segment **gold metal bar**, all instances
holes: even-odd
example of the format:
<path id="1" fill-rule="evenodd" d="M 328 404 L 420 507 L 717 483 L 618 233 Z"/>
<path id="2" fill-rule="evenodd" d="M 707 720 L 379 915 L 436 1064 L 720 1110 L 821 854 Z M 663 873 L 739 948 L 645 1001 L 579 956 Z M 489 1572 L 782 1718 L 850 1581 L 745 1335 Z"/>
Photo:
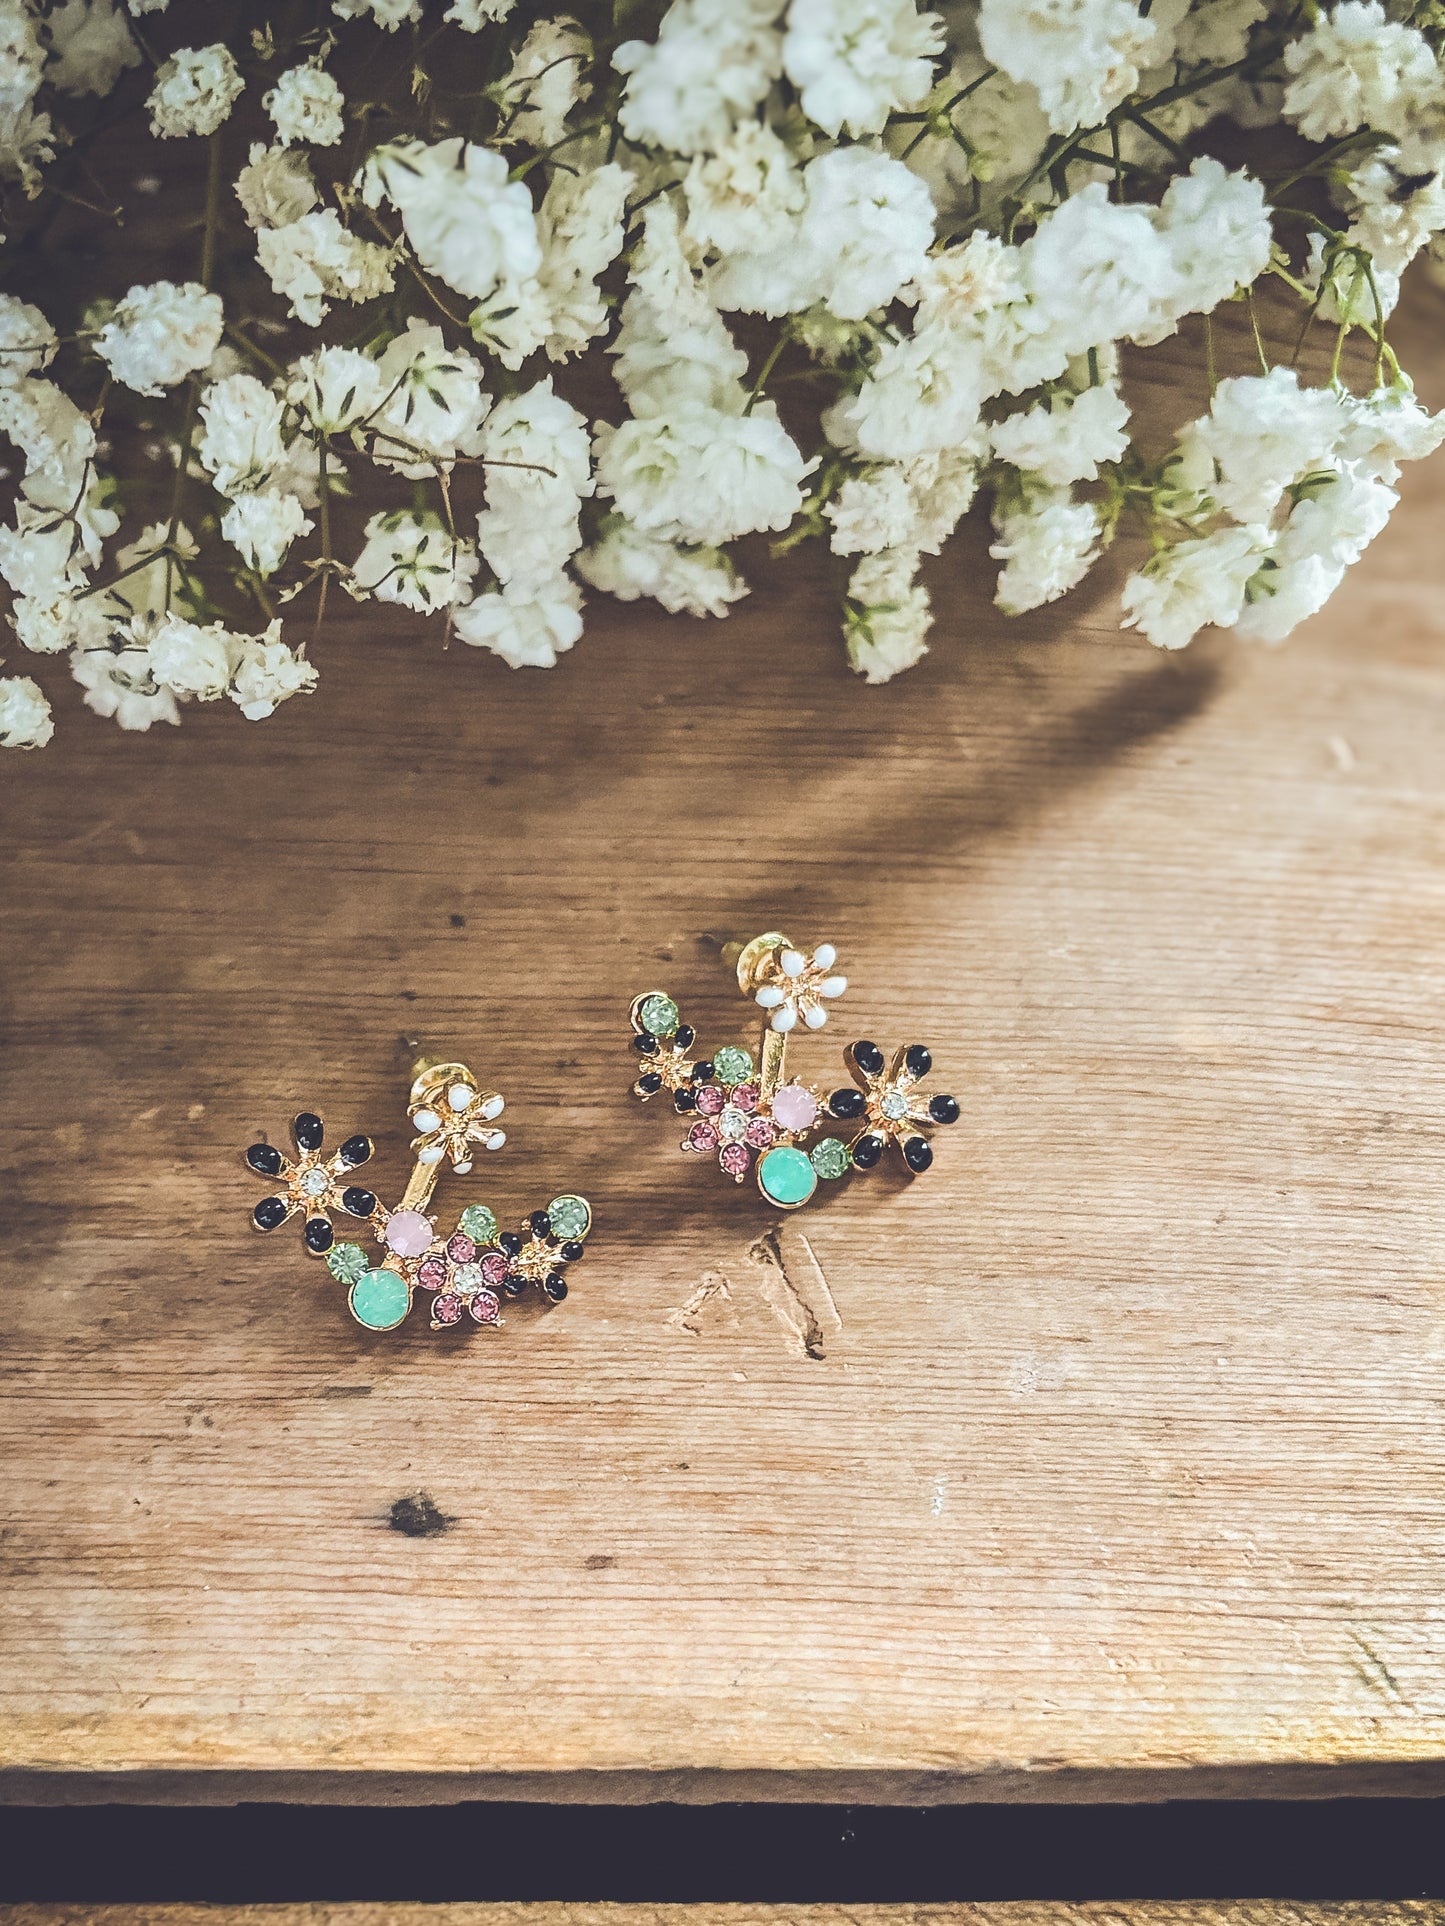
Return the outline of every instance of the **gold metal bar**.
<path id="1" fill-rule="evenodd" d="M 423 1211 L 432 1194 L 442 1167 L 441 1161 L 425 1164 L 418 1160 L 409 1179 L 398 1209 Z"/>
<path id="2" fill-rule="evenodd" d="M 760 1079 L 761 1101 L 765 1106 L 784 1082 L 787 1038 L 786 1034 L 775 1030 L 770 1025 L 764 1029 L 761 1048 Z"/>

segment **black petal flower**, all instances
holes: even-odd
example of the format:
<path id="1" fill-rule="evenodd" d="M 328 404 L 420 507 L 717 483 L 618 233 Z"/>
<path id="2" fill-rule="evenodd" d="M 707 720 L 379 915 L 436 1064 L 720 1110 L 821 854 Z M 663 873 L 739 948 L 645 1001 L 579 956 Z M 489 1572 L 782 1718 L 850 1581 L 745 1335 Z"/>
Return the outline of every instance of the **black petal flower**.
<path id="1" fill-rule="evenodd" d="M 833 1116 L 858 1120 L 863 1127 L 850 1147 L 853 1163 L 864 1170 L 879 1164 L 890 1142 L 897 1146 L 908 1171 L 918 1175 L 932 1166 L 933 1150 L 927 1135 L 935 1126 L 955 1123 L 960 1113 L 956 1098 L 941 1093 L 927 1098 L 915 1087 L 933 1068 L 933 1057 L 925 1046 L 915 1043 L 897 1051 L 890 1062 L 875 1043 L 863 1039 L 851 1045 L 847 1055 L 858 1088 L 835 1091 L 828 1101 Z"/>
<path id="2" fill-rule="evenodd" d="M 323 1257 L 335 1242 L 331 1214 L 339 1210 L 355 1217 L 372 1218 L 378 1203 L 372 1191 L 349 1182 L 350 1173 L 372 1155 L 371 1139 L 359 1134 L 349 1137 L 328 1160 L 324 1153 L 324 1123 L 319 1114 L 303 1110 L 293 1121 L 294 1156 L 288 1156 L 269 1142 L 257 1141 L 244 1154 L 248 1169 L 276 1182 L 276 1190 L 256 1204 L 251 1221 L 256 1229 L 270 1232 L 295 1215 L 303 1218 L 303 1244 L 310 1254 Z"/>

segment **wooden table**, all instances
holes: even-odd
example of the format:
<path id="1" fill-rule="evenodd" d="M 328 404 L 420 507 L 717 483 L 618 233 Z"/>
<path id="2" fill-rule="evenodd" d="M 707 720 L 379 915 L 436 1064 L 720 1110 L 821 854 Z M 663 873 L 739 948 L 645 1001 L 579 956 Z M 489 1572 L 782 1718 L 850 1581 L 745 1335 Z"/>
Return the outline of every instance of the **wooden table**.
<path id="1" fill-rule="evenodd" d="M 1440 599 L 1445 463 L 1410 473 L 1403 510 L 1322 619 L 1277 653 L 1216 639 L 1173 660 L 1118 635 L 1109 576 L 1059 609 L 1005 624 L 975 529 L 937 573 L 934 652 L 915 674 L 870 692 L 843 672 L 825 564 L 769 569 L 722 629 L 596 599 L 584 644 L 552 675 L 520 674 L 371 610 L 341 609 L 321 650 L 322 691 L 257 729 L 218 708 L 133 739 L 69 706 L 50 751 L 5 765 L 4 1344 L 0 1785 L 10 1801 L 389 1798 L 1027 1800 L 1439 1790 L 1445 1783 L 1445 867 L 1445 622 Z M 491 1200 L 507 1219 L 567 1188 L 593 1199 L 596 1241 L 564 1306 L 492 1334 L 363 1333 L 291 1232 L 254 1239 L 240 1148 L 306 1103 L 381 1140 L 376 1178 L 393 1195 L 406 1173 L 403 1098 L 416 1043 L 469 1060 L 509 1096 L 509 1149 L 441 1201 Z M 826 1079 L 850 1036 L 928 1042 L 964 1113 L 923 1180 L 876 1174 L 784 1221 L 677 1150 L 674 1120 L 629 1100 L 628 999 L 664 983 L 715 1043 L 748 1029 L 716 944 L 779 923 L 800 941 L 835 940 L 853 981 L 836 1023 L 797 1058 Z M 1445 310 L 1430 294 L 1397 331 L 1411 366 Z"/>

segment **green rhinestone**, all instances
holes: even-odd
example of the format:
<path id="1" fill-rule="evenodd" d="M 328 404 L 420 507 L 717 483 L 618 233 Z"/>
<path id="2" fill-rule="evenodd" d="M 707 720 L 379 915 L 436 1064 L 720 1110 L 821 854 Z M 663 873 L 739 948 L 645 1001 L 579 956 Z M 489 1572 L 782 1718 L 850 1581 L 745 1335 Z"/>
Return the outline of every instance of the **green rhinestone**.
<path id="1" fill-rule="evenodd" d="M 813 1145 L 810 1154 L 810 1161 L 820 1177 L 829 1180 L 839 1179 L 845 1175 L 851 1164 L 851 1157 L 846 1145 L 836 1138 L 824 1138 Z"/>
<path id="2" fill-rule="evenodd" d="M 497 1237 L 498 1221 L 492 1211 L 484 1205 L 474 1204 L 467 1207 L 460 1215 L 458 1229 L 478 1245 L 489 1244 Z"/>
<path id="3" fill-rule="evenodd" d="M 809 1157 L 793 1146 L 777 1146 L 767 1152 L 758 1166 L 758 1178 L 763 1194 L 775 1203 L 785 1207 L 793 1207 L 806 1202 L 816 1188 L 818 1178 Z"/>
<path id="4" fill-rule="evenodd" d="M 753 1067 L 752 1057 L 746 1049 L 734 1046 L 725 1046 L 714 1054 L 713 1061 L 716 1077 L 724 1085 L 735 1086 L 744 1082 L 750 1077 Z"/>
<path id="5" fill-rule="evenodd" d="M 353 1282 L 349 1295 L 349 1305 L 356 1320 L 369 1329 L 380 1331 L 392 1330 L 402 1322 L 410 1308 L 411 1291 L 406 1279 L 391 1269 L 384 1267 L 365 1271 Z"/>
<path id="6" fill-rule="evenodd" d="M 673 999 L 663 993 L 654 993 L 645 999 L 638 1013 L 639 1019 L 645 1030 L 657 1037 L 671 1036 L 678 1027 L 680 1019 L 679 1008 Z"/>
<path id="7" fill-rule="evenodd" d="M 574 1241 L 585 1237 L 590 1227 L 591 1219 L 590 1207 L 584 1198 L 570 1193 L 554 1199 L 547 1208 L 553 1234 L 564 1241 Z"/>
<path id="8" fill-rule="evenodd" d="M 355 1244 L 342 1242 L 334 1245 L 326 1255 L 325 1262 L 332 1275 L 340 1282 L 350 1285 L 368 1269 L 370 1260 L 363 1248 Z"/>

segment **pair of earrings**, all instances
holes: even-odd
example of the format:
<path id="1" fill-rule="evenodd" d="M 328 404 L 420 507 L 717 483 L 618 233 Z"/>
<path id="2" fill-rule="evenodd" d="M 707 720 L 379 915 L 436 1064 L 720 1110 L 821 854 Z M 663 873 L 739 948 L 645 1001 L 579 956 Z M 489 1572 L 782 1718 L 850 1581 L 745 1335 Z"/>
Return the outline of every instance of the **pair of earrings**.
<path id="1" fill-rule="evenodd" d="M 390 1331 L 405 1321 L 418 1287 L 429 1295 L 431 1328 L 500 1327 L 502 1303 L 534 1290 L 550 1304 L 567 1296 L 567 1268 L 583 1255 L 593 1216 L 586 1198 L 567 1192 L 525 1218 L 519 1231 L 503 1231 L 493 1210 L 479 1203 L 463 1209 L 451 1234 L 439 1235 L 427 1207 L 445 1162 L 461 1177 L 472 1172 L 475 1150 L 497 1151 L 505 1142 L 502 1096 L 486 1092 L 465 1064 L 419 1060 L 407 1106 L 416 1165 L 395 1211 L 353 1176 L 374 1154 L 371 1138 L 353 1134 L 328 1158 L 321 1116 L 304 1111 L 293 1120 L 294 1158 L 263 1141 L 245 1152 L 247 1166 L 276 1185 L 251 1213 L 254 1227 L 265 1232 L 301 1216 L 304 1246 L 347 1288 L 350 1312 L 367 1330 Z M 830 1006 L 848 987 L 831 944 L 803 953 L 782 933 L 771 932 L 725 949 L 743 993 L 768 1015 L 756 1059 L 745 1046 L 726 1044 L 704 1059 L 693 1054 L 697 1035 L 667 991 L 645 991 L 631 1003 L 632 1042 L 642 1061 L 632 1092 L 644 1102 L 664 1092 L 687 1125 L 682 1150 L 712 1156 L 726 1175 L 741 1183 L 752 1169 L 762 1196 L 780 1210 L 799 1209 L 823 1182 L 877 1167 L 892 1144 L 913 1176 L 930 1168 L 932 1128 L 957 1122 L 960 1106 L 952 1096 L 918 1089 L 933 1067 L 930 1052 L 920 1044 L 905 1045 L 889 1058 L 872 1040 L 855 1040 L 844 1055 L 853 1083 L 828 1092 L 787 1072 L 789 1036 L 826 1025 Z M 362 1244 L 335 1240 L 335 1213 L 363 1223 L 384 1254 L 374 1263 Z"/>
<path id="2" fill-rule="evenodd" d="M 297 1215 L 303 1219 L 303 1244 L 347 1289 L 350 1313 L 365 1329 L 390 1332 L 406 1319 L 418 1287 L 428 1294 L 432 1331 L 469 1325 L 500 1328 L 502 1304 L 534 1290 L 551 1304 L 567 1295 L 567 1269 L 583 1255 L 592 1220 L 590 1205 L 582 1196 L 566 1192 L 524 1219 L 519 1230 L 503 1230 L 490 1207 L 475 1202 L 462 1209 L 452 1233 L 441 1236 L 426 1208 L 446 1162 L 461 1177 L 472 1172 L 475 1150 L 497 1151 L 507 1139 L 497 1122 L 505 1107 L 501 1094 L 486 1092 L 464 1063 L 416 1062 L 408 1105 L 415 1165 L 397 1208 L 389 1212 L 353 1174 L 370 1160 L 375 1146 L 367 1135 L 352 1135 L 328 1158 L 322 1117 L 307 1110 L 293 1119 L 294 1157 L 264 1141 L 244 1152 L 248 1167 L 277 1185 L 251 1212 L 255 1229 L 269 1232 Z M 362 1244 L 336 1240 L 333 1213 L 361 1222 L 384 1253 L 375 1263 Z"/>

